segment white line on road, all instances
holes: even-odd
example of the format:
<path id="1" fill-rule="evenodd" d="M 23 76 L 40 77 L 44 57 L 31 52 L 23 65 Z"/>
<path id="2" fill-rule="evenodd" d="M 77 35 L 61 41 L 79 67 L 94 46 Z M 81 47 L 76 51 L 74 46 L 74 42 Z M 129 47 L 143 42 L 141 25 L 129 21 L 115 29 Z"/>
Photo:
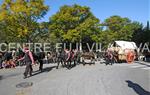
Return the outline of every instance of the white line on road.
<path id="1" fill-rule="evenodd" d="M 144 65 L 138 65 L 134 66 L 129 67 L 131 68 L 134 68 L 145 67 Z"/>
<path id="2" fill-rule="evenodd" d="M 118 64 L 115 66 L 139 66 L 139 64 L 129 64 L 125 63 L 127 64 Z"/>
<path id="3" fill-rule="evenodd" d="M 129 64 L 125 63 L 121 64 L 114 64 L 117 66 L 129 66 Z"/>
<path id="4" fill-rule="evenodd" d="M 150 70 L 150 67 L 144 67 L 146 68 L 141 68 L 145 70 Z"/>

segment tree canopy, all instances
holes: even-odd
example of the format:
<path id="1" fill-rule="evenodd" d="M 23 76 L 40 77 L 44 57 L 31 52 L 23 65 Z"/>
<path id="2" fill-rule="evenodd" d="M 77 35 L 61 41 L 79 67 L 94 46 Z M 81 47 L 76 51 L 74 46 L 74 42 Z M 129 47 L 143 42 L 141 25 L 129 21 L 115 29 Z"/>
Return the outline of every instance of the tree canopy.
<path id="1" fill-rule="evenodd" d="M 131 21 L 130 19 L 125 17 L 125 18 L 115 15 L 116 16 L 112 16 L 108 18 L 104 21 L 103 25 L 106 26 L 106 30 L 104 30 L 104 31 L 100 33 L 100 42 L 101 42 L 106 45 L 107 45 L 112 42 L 116 40 L 120 40 L 133 41 L 136 39 L 138 39 L 138 38 L 134 36 L 137 35 L 138 31 L 142 31 L 142 27 L 143 27 L 141 23 L 135 21 Z"/>
<path id="2" fill-rule="evenodd" d="M 2 27 L 3 34 L 6 34 L 8 38 L 10 37 L 12 42 L 12 39 L 16 40 L 16 41 L 24 39 L 29 40 L 31 40 L 33 33 L 38 29 L 38 25 L 37 20 L 41 18 L 45 15 L 48 10 L 48 6 L 44 5 L 44 1 L 42 0 L 4 0 L 3 4 L 0 7 L 0 24 Z M 9 39 L 6 40 L 10 41 L 9 40 Z"/>
<path id="3" fill-rule="evenodd" d="M 98 42 L 102 43 L 105 47 L 110 43 L 116 40 L 122 40 L 133 41 L 139 44 L 142 42 L 150 42 L 150 29 L 149 22 L 147 22 L 147 26 L 143 26 L 140 22 L 130 20 L 129 18 L 116 15 L 110 17 L 105 19 L 104 22 L 100 22 L 100 21 L 91 11 L 89 7 L 85 6 L 81 6 L 76 4 L 72 5 L 65 5 L 61 7 L 60 8 L 57 13 L 56 13 L 50 17 L 48 22 L 38 22 L 39 19 L 43 18 L 49 9 L 49 6 L 48 6 L 44 4 L 44 0 L 4 0 L 0 7 L 0 41 L 3 42 L 19 42 L 27 42 L 31 41 L 42 42 L 49 42 L 54 44 L 58 42 L 69 42 L 73 43 L 77 42 L 88 43 Z"/>
<path id="4" fill-rule="evenodd" d="M 50 22 L 49 29 L 51 32 L 49 33 L 53 33 L 50 35 L 52 35 L 59 39 L 59 41 L 77 42 L 79 42 L 81 40 L 85 42 L 86 42 L 87 39 L 92 40 L 93 40 L 92 37 L 97 34 L 100 30 L 99 23 L 99 19 L 95 17 L 92 13 L 91 11 L 90 13 L 90 8 L 85 6 L 74 5 L 70 6 L 65 5 L 63 6 L 62 6 L 58 12 L 51 17 L 50 18 Z M 87 38 L 86 40 L 84 39 Z"/>

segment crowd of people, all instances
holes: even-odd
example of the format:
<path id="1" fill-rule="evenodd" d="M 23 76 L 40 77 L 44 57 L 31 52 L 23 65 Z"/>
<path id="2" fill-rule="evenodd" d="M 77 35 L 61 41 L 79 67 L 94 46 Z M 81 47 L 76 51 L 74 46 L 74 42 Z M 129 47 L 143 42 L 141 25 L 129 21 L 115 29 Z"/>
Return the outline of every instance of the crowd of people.
<path id="1" fill-rule="evenodd" d="M 32 65 L 35 64 L 39 64 L 39 71 L 43 72 L 43 64 L 46 63 L 57 63 L 56 69 L 58 69 L 60 64 L 62 64 L 62 67 L 65 67 L 69 69 L 72 68 L 72 64 L 70 63 L 74 62 L 74 66 L 78 63 L 77 60 L 77 50 L 74 49 L 70 51 L 71 50 L 66 49 L 64 50 L 60 50 L 57 52 L 47 52 L 46 54 L 42 48 L 40 48 L 40 52 L 36 53 L 33 52 L 28 49 L 28 47 L 25 47 L 23 50 L 19 49 L 10 51 L 2 52 L 0 52 L 0 66 L 1 70 L 3 68 L 15 68 L 16 66 L 20 66 L 24 65 L 26 66 L 24 74 L 24 78 L 27 78 L 28 74 L 31 76 L 32 76 L 32 70 L 33 72 Z"/>
<path id="2" fill-rule="evenodd" d="M 10 53 L 9 51 L 5 52 L 0 52 L 0 68 L 15 68 L 16 66 L 20 66 L 25 65 L 26 67 L 24 73 L 24 78 L 26 78 L 29 76 L 27 75 L 32 76 L 32 70 L 33 72 L 32 65 L 35 64 L 39 64 L 39 71 L 43 72 L 43 64 L 48 63 L 57 63 L 56 69 L 57 69 L 61 66 L 60 65 L 65 68 L 70 69 L 75 66 L 79 64 L 80 63 L 82 63 L 80 59 L 82 53 L 79 51 L 75 49 L 69 50 L 70 49 L 60 50 L 57 52 L 47 52 L 46 54 L 42 48 L 40 48 L 40 52 L 36 53 L 33 52 L 28 49 L 28 47 L 24 47 L 23 50 L 19 49 L 16 50 L 12 50 Z M 104 57 L 106 61 L 106 65 L 111 64 L 111 65 L 116 61 L 115 56 L 116 56 L 113 52 L 109 51 L 108 51 L 103 54 L 99 54 L 98 52 L 97 56 L 98 58 L 103 56 L 103 59 Z"/>
<path id="3" fill-rule="evenodd" d="M 15 68 L 16 66 L 15 60 L 16 62 L 16 60 L 14 56 L 15 52 L 13 51 L 11 52 L 0 52 L 0 66 L 1 70 L 3 68 Z"/>

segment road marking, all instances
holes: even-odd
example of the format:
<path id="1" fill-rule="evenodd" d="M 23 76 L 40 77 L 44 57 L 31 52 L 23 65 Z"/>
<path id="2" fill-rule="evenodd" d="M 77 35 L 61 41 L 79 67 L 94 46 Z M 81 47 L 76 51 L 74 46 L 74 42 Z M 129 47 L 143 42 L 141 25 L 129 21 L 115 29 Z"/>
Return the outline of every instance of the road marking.
<path id="1" fill-rule="evenodd" d="M 125 63 L 127 64 L 116 64 L 116 66 L 137 66 L 138 65 L 139 67 L 139 64 L 129 64 Z"/>
<path id="2" fill-rule="evenodd" d="M 124 63 L 120 64 L 116 64 L 116 65 L 121 66 L 128 66 L 130 64 Z"/>
<path id="3" fill-rule="evenodd" d="M 134 68 L 145 67 L 144 65 L 138 65 L 134 66 L 130 66 L 130 68 Z"/>
<path id="4" fill-rule="evenodd" d="M 150 70 L 150 67 L 146 67 L 144 68 L 140 68 L 146 70 Z"/>

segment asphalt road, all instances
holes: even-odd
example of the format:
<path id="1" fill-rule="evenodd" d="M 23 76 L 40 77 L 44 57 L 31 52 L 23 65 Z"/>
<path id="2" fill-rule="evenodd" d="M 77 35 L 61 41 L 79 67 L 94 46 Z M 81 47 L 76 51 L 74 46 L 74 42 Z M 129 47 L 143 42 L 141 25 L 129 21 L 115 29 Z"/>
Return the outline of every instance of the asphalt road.
<path id="1" fill-rule="evenodd" d="M 18 67 L 15 69 L 4 69 L 0 70 L 0 95 L 150 95 L 150 65 L 144 65 L 139 63 L 141 62 L 136 62 L 132 64 L 123 63 L 121 64 L 114 64 L 113 66 L 109 65 L 107 66 L 104 64 L 100 64 L 100 62 L 98 62 L 94 65 L 88 65 L 88 64 L 84 66 L 82 65 L 78 65 L 70 70 L 63 68 L 55 69 L 56 64 L 45 64 L 44 67 L 44 72 L 41 73 L 36 70 L 38 70 L 38 66 L 34 66 L 34 71 L 33 76 L 26 79 L 23 79 L 23 75 L 24 69 L 26 67 Z M 33 84 L 28 86 L 30 87 L 19 87 L 16 85 L 23 83 L 26 82 L 30 84 L 32 83 Z M 145 63 L 148 64 L 150 63 Z"/>

